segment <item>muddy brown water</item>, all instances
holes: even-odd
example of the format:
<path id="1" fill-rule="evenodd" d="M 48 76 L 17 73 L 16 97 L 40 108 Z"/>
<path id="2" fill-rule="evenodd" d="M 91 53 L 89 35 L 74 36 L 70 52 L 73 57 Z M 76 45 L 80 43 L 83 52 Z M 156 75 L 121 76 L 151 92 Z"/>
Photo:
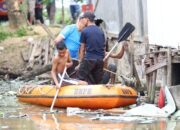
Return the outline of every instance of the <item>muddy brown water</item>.
<path id="1" fill-rule="evenodd" d="M 180 124 L 178 120 L 168 119 L 169 118 L 137 117 L 123 117 L 122 114 L 115 113 L 104 113 L 103 111 L 99 110 L 94 111 L 78 109 L 79 108 L 72 108 L 64 109 L 54 108 L 55 112 L 51 113 L 49 111 L 49 107 L 40 106 L 18 102 L 16 96 L 8 93 L 1 93 L 0 98 L 0 130 L 180 130 Z"/>

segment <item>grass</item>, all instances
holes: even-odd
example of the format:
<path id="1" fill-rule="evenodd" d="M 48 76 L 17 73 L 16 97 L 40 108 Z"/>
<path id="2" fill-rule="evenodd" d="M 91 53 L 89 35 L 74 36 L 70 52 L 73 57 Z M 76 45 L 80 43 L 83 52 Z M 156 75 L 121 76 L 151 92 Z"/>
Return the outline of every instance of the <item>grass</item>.
<path id="1" fill-rule="evenodd" d="M 0 43 L 9 37 L 20 37 L 27 36 L 29 31 L 31 31 L 31 30 L 25 27 L 21 27 L 14 32 L 7 31 L 7 26 L 0 25 Z M 64 8 L 64 23 L 65 25 L 70 24 L 72 23 L 69 9 L 68 8 Z M 57 8 L 56 10 L 55 19 L 56 23 L 62 23 L 62 12 L 61 8 Z M 43 13 L 44 17 L 47 17 L 47 14 L 45 13 Z"/>
<path id="2" fill-rule="evenodd" d="M 0 33 L 0 42 L 8 38 L 9 37 L 13 36 L 13 33 L 9 32 L 5 32 L 3 31 L 1 32 Z"/>
<path id="3" fill-rule="evenodd" d="M 15 36 L 20 37 L 29 35 L 28 34 L 28 30 L 27 32 L 28 29 L 24 27 L 21 27 L 14 32 L 10 32 L 4 29 L 5 27 L 6 26 L 1 27 L 3 26 L 0 26 L 0 42 L 1 42 L 8 38 L 9 37 L 17 37 Z"/>
<path id="4" fill-rule="evenodd" d="M 27 34 L 27 29 L 23 27 L 22 27 L 18 29 L 15 33 L 18 37 L 26 36 Z"/>

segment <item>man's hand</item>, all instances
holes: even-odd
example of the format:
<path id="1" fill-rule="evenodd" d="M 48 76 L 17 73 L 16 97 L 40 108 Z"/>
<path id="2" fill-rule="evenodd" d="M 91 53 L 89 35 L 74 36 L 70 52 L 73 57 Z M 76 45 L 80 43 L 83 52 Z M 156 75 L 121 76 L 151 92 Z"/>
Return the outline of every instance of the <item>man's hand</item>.
<path id="1" fill-rule="evenodd" d="M 75 68 L 75 70 L 79 70 L 80 66 L 80 64 L 78 64 Z"/>
<path id="2" fill-rule="evenodd" d="M 59 42 L 64 40 L 64 36 L 61 34 L 60 34 L 54 39 L 54 43 L 57 44 Z"/>
<path id="3" fill-rule="evenodd" d="M 124 42 L 123 47 L 125 51 L 128 47 L 128 43 L 126 42 Z"/>

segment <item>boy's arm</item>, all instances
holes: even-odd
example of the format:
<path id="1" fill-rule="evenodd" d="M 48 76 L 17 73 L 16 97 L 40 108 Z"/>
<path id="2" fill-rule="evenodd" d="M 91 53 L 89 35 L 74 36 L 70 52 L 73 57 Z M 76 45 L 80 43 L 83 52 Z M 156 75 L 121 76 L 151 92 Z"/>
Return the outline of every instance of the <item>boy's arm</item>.
<path id="1" fill-rule="evenodd" d="M 53 79 L 56 86 L 57 89 L 59 85 L 57 77 L 57 71 L 56 73 L 57 69 L 56 71 L 58 64 L 58 59 L 55 57 L 53 60 L 53 62 L 51 72 L 52 79 Z"/>

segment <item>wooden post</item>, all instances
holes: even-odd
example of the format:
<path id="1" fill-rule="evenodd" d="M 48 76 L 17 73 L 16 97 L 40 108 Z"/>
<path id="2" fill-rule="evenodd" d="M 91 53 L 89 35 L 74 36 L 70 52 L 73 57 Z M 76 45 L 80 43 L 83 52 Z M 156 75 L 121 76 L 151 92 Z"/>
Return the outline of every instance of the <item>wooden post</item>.
<path id="1" fill-rule="evenodd" d="M 150 103 L 151 102 L 152 88 L 153 84 L 152 86 L 153 75 L 153 72 L 150 72 L 152 73 L 146 74 L 146 80 L 148 81 L 147 86 L 148 97 L 147 102 Z M 153 64 L 153 58 L 152 54 L 148 54 L 150 55 L 147 55 L 147 59 L 149 60 L 149 64 L 145 67 L 147 68 L 152 66 Z M 147 69 L 146 68 L 146 70 L 147 70 Z"/>
<path id="2" fill-rule="evenodd" d="M 168 63 L 167 64 L 167 85 L 170 86 L 172 85 L 172 78 L 171 80 L 172 76 L 172 61 L 171 52 L 171 48 L 168 48 L 167 55 L 167 59 Z"/>
<path id="3" fill-rule="evenodd" d="M 151 82 L 150 78 L 151 76 L 150 75 L 152 74 L 146 74 L 146 84 L 148 96 L 148 100 L 147 98 L 148 101 L 147 102 L 151 101 L 150 100 L 150 96 L 149 98 L 150 92 L 150 85 L 151 87 L 150 80 Z M 145 52 L 147 53 L 151 52 L 149 50 L 149 43 L 148 36 L 146 36 L 144 40 L 145 44 Z M 146 57 L 147 60 L 149 58 L 149 54 L 147 54 Z M 147 67 L 148 69 L 149 65 L 148 65 L 145 66 L 145 72 Z"/>
<path id="4" fill-rule="evenodd" d="M 148 89 L 148 102 L 152 101 L 151 100 L 152 86 L 152 80 L 153 74 L 152 73 L 148 74 L 149 82 L 148 86 L 149 84 Z M 151 67 L 152 63 L 152 61 L 150 64 Z"/>
<path id="5" fill-rule="evenodd" d="M 164 89 L 165 85 L 167 85 L 167 66 L 166 66 L 164 67 L 163 68 L 163 77 L 162 86 Z M 163 55 L 167 57 L 167 52 Z"/>
<path id="6" fill-rule="evenodd" d="M 133 67 L 134 59 L 134 38 L 133 34 L 131 34 L 130 39 L 130 45 L 129 43 L 130 47 L 129 50 L 130 48 L 129 53 L 129 57 L 130 61 L 129 59 L 130 63 L 130 75 L 133 76 L 133 69 L 134 65 Z"/>
<path id="7" fill-rule="evenodd" d="M 157 70 L 155 70 L 152 75 L 152 83 L 150 97 L 150 103 L 154 103 L 155 95 L 156 84 Z M 155 53 L 153 57 L 154 65 L 157 63 L 157 56 Z"/>

